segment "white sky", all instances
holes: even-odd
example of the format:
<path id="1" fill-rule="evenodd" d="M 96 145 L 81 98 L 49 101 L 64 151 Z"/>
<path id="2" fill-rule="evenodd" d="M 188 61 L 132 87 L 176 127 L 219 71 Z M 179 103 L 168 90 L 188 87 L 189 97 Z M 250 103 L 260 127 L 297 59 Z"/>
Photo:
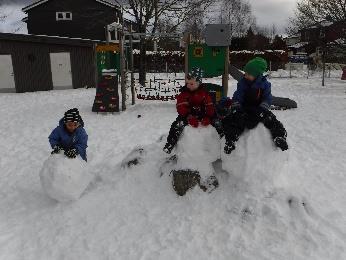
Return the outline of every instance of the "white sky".
<path id="1" fill-rule="evenodd" d="M 257 19 L 257 23 L 262 26 L 270 26 L 274 23 L 277 27 L 280 33 L 284 33 L 284 29 L 288 23 L 288 18 L 293 15 L 296 5 L 297 0 L 248 0 L 252 6 L 253 12 Z"/>

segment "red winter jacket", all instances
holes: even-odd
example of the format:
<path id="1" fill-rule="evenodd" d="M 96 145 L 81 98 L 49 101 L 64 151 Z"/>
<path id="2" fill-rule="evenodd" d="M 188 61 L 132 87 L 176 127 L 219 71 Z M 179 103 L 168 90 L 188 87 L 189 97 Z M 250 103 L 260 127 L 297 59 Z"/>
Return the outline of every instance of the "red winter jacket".
<path id="1" fill-rule="evenodd" d="M 204 87 L 202 83 L 198 89 L 192 92 L 185 86 L 182 90 L 182 92 L 178 95 L 177 100 L 177 111 L 181 116 L 186 117 L 190 115 L 197 117 L 200 120 L 206 117 L 211 119 L 215 113 L 214 103 L 213 105 L 212 99 L 208 92 Z"/>

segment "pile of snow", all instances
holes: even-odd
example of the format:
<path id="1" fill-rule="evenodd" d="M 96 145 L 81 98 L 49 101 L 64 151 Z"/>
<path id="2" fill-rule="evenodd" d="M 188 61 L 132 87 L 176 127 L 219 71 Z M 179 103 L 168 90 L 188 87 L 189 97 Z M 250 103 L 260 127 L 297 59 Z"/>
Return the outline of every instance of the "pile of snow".
<path id="1" fill-rule="evenodd" d="M 205 127 L 194 128 L 190 126 L 186 126 L 184 131 L 177 145 L 176 154 L 178 159 L 176 167 L 176 170 L 187 170 L 185 169 L 195 170 L 199 172 L 202 181 L 215 174 L 211 164 L 220 158 L 220 139 L 218 134 L 214 127 L 211 126 Z"/>
<path id="2" fill-rule="evenodd" d="M 95 89 L 77 89 L 18 94 L 0 94 L 0 110 L 7 113 L 1 113 L 0 142 L 7 149 L 0 149 L 0 259 L 53 259 L 228 259 L 247 260 L 252 259 L 309 260 L 346 259 L 346 208 L 345 204 L 346 188 L 345 176 L 346 160 L 345 154 L 346 140 L 345 136 L 346 118 L 345 82 L 340 80 L 341 73 L 337 79 L 326 79 L 326 86 L 322 88 L 320 78 L 271 79 L 274 95 L 289 97 L 301 104 L 297 110 L 273 111 L 288 131 L 289 153 L 273 149 L 269 133 L 259 128 L 244 133 L 229 159 L 246 149 L 263 159 L 256 161 L 266 164 L 266 169 L 252 171 L 249 166 L 245 173 L 241 162 L 234 162 L 234 167 L 226 160 L 214 170 L 220 186 L 211 193 L 206 193 L 198 188 L 191 190 L 183 197 L 177 196 L 172 187 L 172 179 L 168 173 L 161 176 L 160 167 L 168 156 L 162 150 L 166 140 L 158 137 L 167 134 L 171 123 L 177 116 L 174 102 L 140 101 L 122 113 L 102 115 L 90 112 L 95 95 Z M 88 167 L 91 173 L 97 177 L 80 199 L 72 203 L 55 203 L 44 194 L 38 173 L 51 150 L 46 138 L 65 111 L 72 107 L 80 108 L 89 138 L 88 146 Z M 137 157 L 139 164 L 123 164 L 123 158 L 138 146 L 144 148 L 126 159 L 134 162 Z M 230 82 L 229 95 L 233 94 L 237 83 L 233 78 Z M 264 134 L 266 138 L 255 143 L 250 147 L 255 138 Z M 279 158 L 268 161 L 265 151 Z M 256 158 L 246 158 L 247 163 L 254 165 Z M 272 184 L 264 175 L 264 171 L 273 177 Z M 222 80 L 218 78 L 209 80 L 217 85 Z M 255 181 L 261 183 L 261 190 L 256 190 Z M 270 167 L 276 167 L 282 171 L 275 173 Z M 249 149 L 242 146 L 243 141 Z"/>
<path id="3" fill-rule="evenodd" d="M 48 196 L 60 202 L 66 202 L 73 201 L 79 199 L 82 194 L 86 189 L 92 180 L 93 179 L 92 175 L 88 173 L 86 162 L 79 157 L 75 159 L 70 159 L 65 156 L 61 154 L 57 154 L 49 157 L 44 163 L 42 169 L 40 173 L 40 178 L 43 190 L 45 191 Z"/>

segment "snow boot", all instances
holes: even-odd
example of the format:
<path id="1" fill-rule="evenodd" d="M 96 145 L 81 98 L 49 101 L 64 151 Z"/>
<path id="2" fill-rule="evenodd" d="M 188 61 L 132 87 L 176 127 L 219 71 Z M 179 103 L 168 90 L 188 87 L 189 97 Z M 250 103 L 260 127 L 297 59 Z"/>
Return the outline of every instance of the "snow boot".
<path id="1" fill-rule="evenodd" d="M 287 150 L 288 149 L 288 145 L 286 139 L 283 137 L 276 137 L 274 140 L 275 145 L 283 151 Z"/>
<path id="2" fill-rule="evenodd" d="M 173 150 L 174 146 L 168 143 L 167 142 L 163 149 L 164 152 L 168 154 L 171 154 L 172 150 Z"/>
<path id="3" fill-rule="evenodd" d="M 225 154 L 231 154 L 232 151 L 235 150 L 235 145 L 233 141 L 226 141 L 226 143 L 224 149 Z"/>

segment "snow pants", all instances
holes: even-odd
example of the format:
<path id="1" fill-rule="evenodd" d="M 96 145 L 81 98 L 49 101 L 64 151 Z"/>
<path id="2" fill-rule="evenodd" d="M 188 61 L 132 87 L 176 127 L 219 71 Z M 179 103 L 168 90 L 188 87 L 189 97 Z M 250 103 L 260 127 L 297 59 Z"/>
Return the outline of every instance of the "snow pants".
<path id="1" fill-rule="evenodd" d="M 246 110 L 244 111 L 238 112 L 231 114 L 224 118 L 222 122 L 226 140 L 228 142 L 236 142 L 245 129 L 252 129 L 256 127 L 260 122 L 264 124 L 266 128 L 270 131 L 273 140 L 278 137 L 282 137 L 286 139 L 287 133 L 283 125 L 270 110 L 260 113 L 256 111 L 250 110 Z"/>
<path id="2" fill-rule="evenodd" d="M 172 123 L 167 140 L 167 145 L 171 147 L 175 147 L 184 129 L 188 124 L 188 122 L 187 117 L 183 117 L 179 115 L 176 120 Z M 213 118 L 211 121 L 211 125 L 216 129 L 220 137 L 224 137 L 224 134 L 222 126 L 222 122 L 217 118 Z"/>

